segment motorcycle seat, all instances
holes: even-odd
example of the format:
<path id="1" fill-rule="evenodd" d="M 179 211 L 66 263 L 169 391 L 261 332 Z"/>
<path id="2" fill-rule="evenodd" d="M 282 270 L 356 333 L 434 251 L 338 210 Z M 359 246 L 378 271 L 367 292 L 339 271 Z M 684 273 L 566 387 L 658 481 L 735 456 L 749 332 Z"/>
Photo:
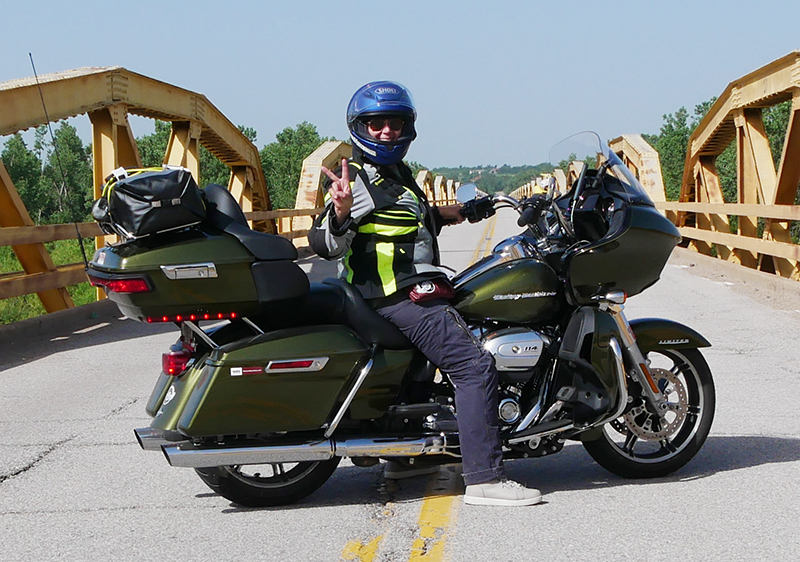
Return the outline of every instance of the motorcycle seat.
<path id="1" fill-rule="evenodd" d="M 300 305 L 291 310 L 295 323 L 316 324 L 340 324 L 351 328 L 368 345 L 379 345 L 384 348 L 393 350 L 412 349 L 413 345 L 399 329 L 372 309 L 353 286 L 339 279 L 328 278 L 321 283 L 313 283 L 310 290 Z"/>
<path id="2" fill-rule="evenodd" d="M 224 187 L 214 184 L 208 184 L 204 190 L 206 205 L 206 217 L 205 222 L 218 229 L 233 236 L 258 260 L 295 260 L 298 256 L 296 248 L 288 239 L 275 235 L 253 231 L 249 226 L 246 218 L 238 203 L 230 192 Z"/>

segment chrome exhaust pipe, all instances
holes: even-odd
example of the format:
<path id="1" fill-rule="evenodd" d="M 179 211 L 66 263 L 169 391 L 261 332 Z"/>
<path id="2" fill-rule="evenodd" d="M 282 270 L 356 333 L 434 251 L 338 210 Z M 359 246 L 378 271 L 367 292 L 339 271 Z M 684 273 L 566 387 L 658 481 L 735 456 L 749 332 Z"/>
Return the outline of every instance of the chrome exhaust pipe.
<path id="1" fill-rule="evenodd" d="M 249 446 L 207 445 L 197 446 L 190 442 L 176 444 L 164 445 L 161 448 L 171 466 L 197 468 L 230 465 L 265 464 L 291 462 L 318 461 L 327 460 L 333 457 L 333 445 L 330 439 L 318 442 L 290 445 L 253 445 Z"/>
<path id="2" fill-rule="evenodd" d="M 372 438 L 336 440 L 334 446 L 336 456 L 347 457 L 408 457 L 432 454 L 445 454 L 446 440 L 444 436 L 437 435 L 418 438 L 399 439 L 395 438 Z"/>
<path id="3" fill-rule="evenodd" d="M 176 443 L 188 441 L 185 436 L 176 431 L 168 431 L 148 427 L 133 430 L 140 447 L 144 450 L 160 451 L 163 445 L 171 445 Z"/>
<path id="4" fill-rule="evenodd" d="M 231 465 L 263 464 L 318 461 L 328 460 L 334 456 L 347 457 L 406 457 L 446 453 L 446 440 L 444 436 L 428 436 L 420 438 L 365 438 L 334 440 L 329 439 L 310 443 L 282 445 L 268 445 L 254 444 L 249 446 L 211 445 L 199 446 L 189 442 L 163 444 L 161 448 L 170 466 L 197 468 Z"/>

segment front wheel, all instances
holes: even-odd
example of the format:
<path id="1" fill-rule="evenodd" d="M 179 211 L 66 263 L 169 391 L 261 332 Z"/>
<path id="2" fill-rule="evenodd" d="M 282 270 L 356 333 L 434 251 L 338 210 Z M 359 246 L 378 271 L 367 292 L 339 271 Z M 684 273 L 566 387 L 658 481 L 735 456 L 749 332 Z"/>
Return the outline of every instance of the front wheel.
<path id="1" fill-rule="evenodd" d="M 224 466 L 195 469 L 199 477 L 216 493 L 237 504 L 247 507 L 263 507 L 284 505 L 296 502 L 315 491 L 329 478 L 340 462 L 340 456 L 323 461 L 290 463 L 278 463 L 263 465 Z"/>
<path id="2" fill-rule="evenodd" d="M 647 358 L 650 363 L 650 369 L 657 385 L 667 400 L 669 408 L 667 415 L 662 419 L 648 411 L 640 396 L 635 396 L 632 405 L 623 416 L 604 425 L 600 437 L 595 440 L 583 442 L 584 447 L 596 462 L 614 474 L 627 478 L 648 478 L 665 476 L 682 467 L 692 459 L 702 446 L 710 430 L 715 410 L 715 391 L 711 372 L 701 353 L 696 349 L 674 349 L 649 352 Z"/>

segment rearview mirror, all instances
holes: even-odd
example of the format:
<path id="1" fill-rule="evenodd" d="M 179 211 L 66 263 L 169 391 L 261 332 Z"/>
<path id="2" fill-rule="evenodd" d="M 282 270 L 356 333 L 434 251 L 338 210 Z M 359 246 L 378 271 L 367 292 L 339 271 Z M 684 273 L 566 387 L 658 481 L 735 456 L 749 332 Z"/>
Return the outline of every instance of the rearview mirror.
<path id="1" fill-rule="evenodd" d="M 476 185 L 472 183 L 462 184 L 457 190 L 456 193 L 456 198 L 459 203 L 465 203 L 476 198 L 478 193 L 478 189 Z"/>

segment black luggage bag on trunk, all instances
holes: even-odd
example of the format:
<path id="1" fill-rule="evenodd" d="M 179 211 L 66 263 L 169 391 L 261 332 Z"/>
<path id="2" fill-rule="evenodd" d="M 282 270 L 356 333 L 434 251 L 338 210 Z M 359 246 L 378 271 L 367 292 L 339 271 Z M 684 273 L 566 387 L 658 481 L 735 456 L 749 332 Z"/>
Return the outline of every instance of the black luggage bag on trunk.
<path id="1" fill-rule="evenodd" d="M 162 232 L 184 228 L 201 222 L 206 217 L 206 208 L 202 192 L 188 169 L 179 167 L 115 170 L 106 181 L 102 195 L 93 205 L 92 215 L 106 234 L 117 234 L 127 239 L 136 239 Z"/>

